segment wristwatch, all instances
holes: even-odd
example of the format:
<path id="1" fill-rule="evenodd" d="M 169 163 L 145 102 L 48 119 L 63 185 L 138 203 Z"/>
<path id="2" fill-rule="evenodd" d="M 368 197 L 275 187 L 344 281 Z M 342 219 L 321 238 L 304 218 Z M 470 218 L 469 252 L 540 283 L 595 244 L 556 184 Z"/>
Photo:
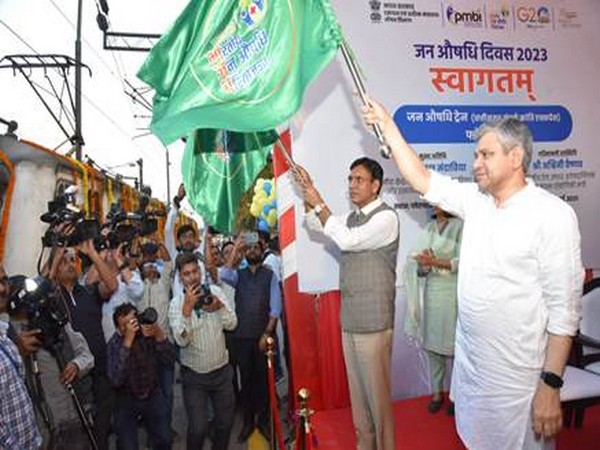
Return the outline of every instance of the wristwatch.
<path id="1" fill-rule="evenodd" d="M 317 215 L 321 213 L 326 205 L 323 203 L 319 204 L 314 207 L 314 210 Z"/>
<path id="2" fill-rule="evenodd" d="M 540 377 L 544 382 L 546 384 L 551 387 L 555 389 L 559 389 L 563 386 L 564 382 L 562 378 L 558 375 L 552 372 L 548 371 L 542 371 L 540 375 Z"/>

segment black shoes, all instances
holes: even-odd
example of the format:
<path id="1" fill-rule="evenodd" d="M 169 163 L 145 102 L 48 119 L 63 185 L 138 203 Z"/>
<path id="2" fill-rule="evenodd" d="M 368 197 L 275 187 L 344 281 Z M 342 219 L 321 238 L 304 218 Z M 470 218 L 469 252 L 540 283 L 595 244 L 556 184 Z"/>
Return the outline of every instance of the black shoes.
<path id="1" fill-rule="evenodd" d="M 431 402 L 429 403 L 427 408 L 429 412 L 433 414 L 438 412 L 442 407 L 443 403 L 443 398 L 441 398 L 437 400 L 431 400 Z"/>
<path id="2" fill-rule="evenodd" d="M 250 436 L 253 432 L 255 427 L 254 424 L 245 424 L 242 428 L 239 435 L 238 436 L 238 441 L 239 443 L 243 443 L 247 441 Z"/>

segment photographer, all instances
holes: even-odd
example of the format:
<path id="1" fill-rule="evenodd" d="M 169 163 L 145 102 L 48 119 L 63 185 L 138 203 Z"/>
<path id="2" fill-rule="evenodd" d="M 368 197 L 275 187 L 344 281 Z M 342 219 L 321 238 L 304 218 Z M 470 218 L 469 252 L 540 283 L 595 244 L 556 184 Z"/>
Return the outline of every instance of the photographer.
<path id="1" fill-rule="evenodd" d="M 95 402 L 95 433 L 97 442 L 100 449 L 108 449 L 108 440 L 112 411 L 114 407 L 115 397 L 107 375 L 107 355 L 106 342 L 102 326 L 102 308 L 104 304 L 116 290 L 118 285 L 116 276 L 106 261 L 108 250 L 98 252 L 95 248 L 91 239 L 84 242 L 78 247 L 79 251 L 89 259 L 92 264 L 83 277 L 83 282 L 79 282 L 80 276 L 77 261 L 77 256 L 74 249 L 56 248 L 54 252 L 54 262 L 50 277 L 57 283 L 60 288 L 62 303 L 71 321 L 73 328 L 83 334 L 94 357 L 95 366 L 91 373 L 93 390 Z"/>
<path id="2" fill-rule="evenodd" d="M 141 300 L 144 289 L 144 285 L 139 271 L 132 262 L 127 254 L 124 254 L 125 243 L 121 243 L 116 249 L 109 250 L 107 262 L 112 269 L 113 273 L 117 280 L 118 286 L 116 290 L 102 308 L 102 323 L 105 339 L 108 343 L 115 331 L 115 327 L 112 319 L 114 311 L 118 306 L 127 303 L 137 304 Z"/>
<path id="3" fill-rule="evenodd" d="M 187 450 L 201 449 L 208 430 L 207 403 L 210 398 L 214 407 L 214 429 L 213 450 L 226 450 L 228 445 L 233 422 L 235 399 L 232 382 L 233 371 L 228 362 L 229 358 L 225 343 L 224 330 L 233 330 L 237 324 L 237 316 L 228 304 L 222 291 L 215 285 L 202 285 L 201 269 L 197 257 L 192 253 L 181 253 L 176 260 L 176 268 L 185 293 L 173 296 L 169 310 L 169 321 L 176 342 L 181 348 L 181 372 L 184 402 L 188 421 L 187 440 Z"/>
<path id="4" fill-rule="evenodd" d="M 149 242 L 141 246 L 141 252 L 143 257 L 142 274 L 144 285 L 144 291 L 143 296 L 138 306 L 141 311 L 149 307 L 154 308 L 158 315 L 158 323 L 165 332 L 169 341 L 173 342 L 172 336 L 168 321 L 168 313 L 170 298 L 171 275 L 173 271 L 173 264 L 164 246 L 153 242 Z M 167 401 L 169 425 L 171 423 L 173 400 L 173 389 L 175 378 L 175 364 L 168 365 L 162 364 L 159 369 L 159 382 Z"/>
<path id="5" fill-rule="evenodd" d="M 165 396 L 159 386 L 158 369 L 160 365 L 173 365 L 175 358 L 175 348 L 167 339 L 165 331 L 156 323 L 156 315 L 150 319 L 137 314 L 137 309 L 129 302 L 116 307 L 113 316 L 114 324 L 117 330 L 108 343 L 109 378 L 118 392 L 117 397 L 116 423 L 119 446 L 122 450 L 135 450 L 139 448 L 138 442 L 137 417 L 141 416 L 144 422 L 154 450 L 171 449 L 170 429 Z"/>
<path id="6" fill-rule="evenodd" d="M 15 344 L 8 338 L 7 333 L 9 326 L 6 315 L 9 293 L 9 286 L 4 267 L 0 265 L 0 391 L 2 398 L 0 405 L 0 448 L 8 450 L 33 450 L 39 448 L 42 441 L 36 421 L 33 405 L 24 380 L 25 373 L 22 359 Z"/>
<path id="7" fill-rule="evenodd" d="M 18 340 L 25 364 L 28 387 L 40 414 L 40 420 L 43 424 L 44 448 L 53 449 L 67 448 L 72 449 L 88 449 L 90 445 L 86 429 L 83 425 L 73 399 L 72 388 L 85 412 L 91 409 L 91 380 L 85 376 L 94 366 L 94 360 L 83 334 L 74 331 L 70 323 L 48 324 L 48 329 L 31 329 L 30 319 L 18 309 L 11 318 L 11 324 L 18 335 L 26 337 L 27 343 Z M 45 299 L 47 311 L 53 311 L 58 317 L 62 308 L 59 298 L 52 293 Z"/>

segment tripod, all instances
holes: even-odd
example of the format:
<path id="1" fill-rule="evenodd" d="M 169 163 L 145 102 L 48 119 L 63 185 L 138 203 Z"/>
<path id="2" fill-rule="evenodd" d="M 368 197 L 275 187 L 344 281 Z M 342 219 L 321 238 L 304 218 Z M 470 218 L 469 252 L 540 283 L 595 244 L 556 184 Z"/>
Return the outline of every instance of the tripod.
<path id="1" fill-rule="evenodd" d="M 98 450 L 98 446 L 93 432 L 91 423 L 86 415 L 72 383 L 68 383 L 65 385 L 70 395 L 82 425 L 86 432 L 92 449 L 94 450 Z M 53 346 L 52 348 L 48 349 L 57 362 L 61 374 L 66 366 L 66 364 L 63 355 Z"/>

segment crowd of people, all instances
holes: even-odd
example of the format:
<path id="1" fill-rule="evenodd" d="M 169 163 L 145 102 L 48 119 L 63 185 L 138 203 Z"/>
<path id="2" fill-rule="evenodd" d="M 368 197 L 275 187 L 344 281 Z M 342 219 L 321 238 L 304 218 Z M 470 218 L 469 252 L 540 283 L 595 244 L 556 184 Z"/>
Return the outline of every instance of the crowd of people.
<path id="1" fill-rule="evenodd" d="M 51 349 L 41 343 L 39 331 L 22 327 L 23 317 L 11 317 L 11 325 L 0 321 L 0 378 L 2 385 L 0 443 L 3 448 L 37 448 L 43 440 L 56 448 L 83 448 L 89 445 L 70 396 L 75 391 L 91 423 L 99 448 L 106 448 L 112 422 L 121 449 L 137 449 L 137 418 L 142 417 L 154 448 L 169 448 L 175 361 L 179 360 L 184 403 L 188 421 L 187 449 L 200 449 L 209 434 L 216 450 L 225 450 L 230 440 L 236 396 L 242 404 L 243 426 L 237 440 L 244 442 L 256 427 L 268 436 L 268 401 L 264 353 L 268 336 L 273 336 L 282 312 L 280 275 L 277 260 L 267 256 L 264 238 L 252 231 L 220 244 L 207 235 L 203 247 L 196 229 L 185 225 L 172 230 L 184 189 L 180 189 L 167 220 L 164 246 L 156 241 L 125 254 L 120 248 L 98 252 L 89 241 L 75 249 L 56 248 L 47 275 L 54 284 L 68 321 Z M 474 183 L 462 183 L 427 169 L 382 105 L 373 100 L 362 111 L 367 125 L 379 125 L 403 178 L 434 207 L 435 216 L 411 254 L 404 273 L 408 300 L 406 332 L 421 342 L 429 357 L 432 398 L 428 410 L 434 414 L 444 406 L 443 384 L 449 360 L 454 360 L 448 412 L 454 414 L 458 433 L 469 449 L 551 449 L 562 422 L 559 391 L 572 337 L 577 332 L 583 273 L 577 217 L 570 206 L 526 177 L 532 154 L 532 134 L 525 124 L 512 117 L 479 128 L 473 167 Z M 349 197 L 356 209 L 344 215 L 333 215 L 308 172 L 300 166 L 292 167 L 306 205 L 306 227 L 322 232 L 340 248 L 341 329 L 357 446 L 358 450 L 393 450 L 402 438 L 395 435 L 391 398 L 391 361 L 395 311 L 397 254 L 401 237 L 398 214 L 380 198 L 384 171 L 377 161 L 364 157 L 352 162 L 348 179 Z M 5 274 L 0 270 L 0 312 L 5 312 L 9 291 Z M 90 264 L 81 274 L 75 260 L 83 254 Z M 149 318 L 148 307 L 153 307 L 157 317 Z"/>
<path id="2" fill-rule="evenodd" d="M 38 299 L 52 315 L 48 322 L 32 329 L 32 311 L 14 306 L 14 299 L 26 294 L 23 286 L 0 270 L 0 381 L 3 399 L 0 409 L 0 449 L 108 449 L 114 432 L 118 449 L 139 449 L 138 427 L 144 425 L 150 447 L 157 449 L 170 449 L 173 439 L 172 421 L 176 364 L 180 366 L 180 378 L 187 421 L 186 445 L 188 449 L 201 449 L 209 436 L 214 450 L 227 450 L 231 436 L 236 404 L 240 404 L 244 423 L 237 440 L 244 443 L 256 428 L 268 438 L 270 434 L 265 351 L 267 337 L 274 336 L 283 306 L 277 250 L 268 233 L 244 232 L 237 236 L 212 235 L 210 230 L 203 235 L 188 222 L 175 228 L 185 189 L 181 186 L 166 219 L 163 244 L 155 235 L 137 237 L 131 242 L 122 242 L 114 248 L 101 248 L 90 238 L 73 247 L 55 246 L 41 273 L 49 286 Z"/>

